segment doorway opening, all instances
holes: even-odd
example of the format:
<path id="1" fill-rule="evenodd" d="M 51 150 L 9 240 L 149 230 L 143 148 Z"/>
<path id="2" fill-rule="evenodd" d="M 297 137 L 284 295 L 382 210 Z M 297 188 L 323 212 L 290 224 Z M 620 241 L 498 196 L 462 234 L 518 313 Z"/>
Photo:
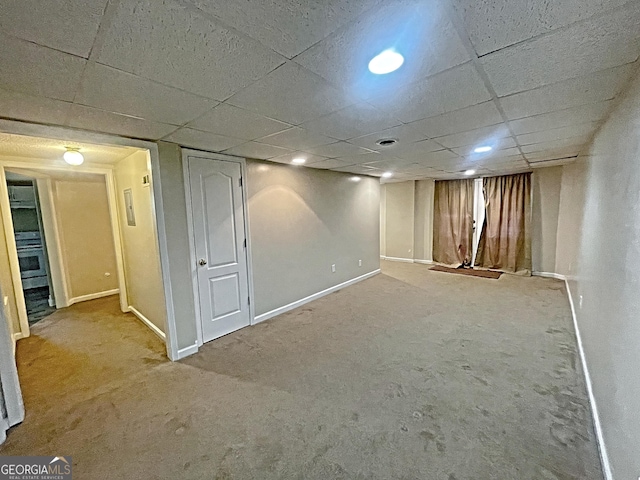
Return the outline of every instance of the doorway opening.
<path id="1" fill-rule="evenodd" d="M 10 278 L 0 278 L 5 286 L 4 309 L 14 341 L 29 336 L 31 326 L 57 310 L 78 303 L 110 296 L 117 297 L 121 312 L 131 312 L 165 342 L 167 317 L 155 212 L 150 154 L 148 150 L 125 146 L 71 142 L 53 139 L 0 133 L 0 225 L 4 232 L 4 240 L 0 246 L 0 262 L 10 273 Z M 84 163 L 74 166 L 65 162 L 63 155 L 70 147 L 83 154 Z"/>

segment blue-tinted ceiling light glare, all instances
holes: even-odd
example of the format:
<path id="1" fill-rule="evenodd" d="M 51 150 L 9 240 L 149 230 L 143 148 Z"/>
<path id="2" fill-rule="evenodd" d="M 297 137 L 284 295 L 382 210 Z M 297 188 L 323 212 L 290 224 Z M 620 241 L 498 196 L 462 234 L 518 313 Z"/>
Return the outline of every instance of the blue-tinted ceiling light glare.
<path id="1" fill-rule="evenodd" d="M 404 57 L 393 49 L 387 49 L 374 57 L 369 63 L 368 67 L 371 73 L 381 75 L 390 73 L 400 68 L 404 62 Z"/>
<path id="2" fill-rule="evenodd" d="M 480 146 L 482 147 L 475 148 L 474 152 L 477 153 L 484 153 L 488 152 L 492 150 L 492 147 L 490 146 Z"/>

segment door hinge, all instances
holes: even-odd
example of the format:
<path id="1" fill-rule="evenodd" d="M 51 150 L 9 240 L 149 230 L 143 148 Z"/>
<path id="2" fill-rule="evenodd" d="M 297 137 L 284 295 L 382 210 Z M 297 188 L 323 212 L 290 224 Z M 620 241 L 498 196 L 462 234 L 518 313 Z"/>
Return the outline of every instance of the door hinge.
<path id="1" fill-rule="evenodd" d="M 250 297 L 248 297 L 248 305 L 250 305 Z"/>
<path id="2" fill-rule="evenodd" d="M 243 245 L 246 250 L 247 246 L 247 240 L 245 237 L 243 244 Z"/>
<path id="3" fill-rule="evenodd" d="M 239 186 L 242 187 L 243 183 L 242 177 L 239 177 Z"/>

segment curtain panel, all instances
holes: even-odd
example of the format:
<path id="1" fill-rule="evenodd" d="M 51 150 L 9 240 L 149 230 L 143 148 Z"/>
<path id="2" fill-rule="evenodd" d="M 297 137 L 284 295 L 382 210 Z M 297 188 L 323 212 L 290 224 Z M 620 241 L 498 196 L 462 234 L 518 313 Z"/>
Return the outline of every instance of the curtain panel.
<path id="1" fill-rule="evenodd" d="M 474 182 L 471 178 L 462 180 L 435 181 L 434 211 L 433 260 L 440 263 L 451 265 L 470 264 L 472 255 Z"/>
<path id="2" fill-rule="evenodd" d="M 483 185 L 486 212 L 475 261 L 475 266 L 522 274 L 530 276 L 532 266 L 531 257 L 531 173 L 484 178 Z"/>

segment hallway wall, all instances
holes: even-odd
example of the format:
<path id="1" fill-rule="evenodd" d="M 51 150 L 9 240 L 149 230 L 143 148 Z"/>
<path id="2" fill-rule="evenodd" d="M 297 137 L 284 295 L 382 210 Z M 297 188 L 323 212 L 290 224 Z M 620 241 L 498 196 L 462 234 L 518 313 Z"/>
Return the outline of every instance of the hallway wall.
<path id="1" fill-rule="evenodd" d="M 143 177 L 150 174 L 148 151 L 138 151 L 118 163 L 115 168 L 116 194 L 121 234 L 125 276 L 126 280 L 128 305 L 157 327 L 160 331 L 165 332 L 166 310 L 159 251 L 155 223 L 155 217 L 150 185 L 143 185 Z M 134 206 L 135 226 L 128 225 L 123 191 L 131 188 Z"/>
<path id="2" fill-rule="evenodd" d="M 95 180 L 69 180 L 55 179 L 52 183 L 58 225 L 69 292 L 71 299 L 113 290 L 118 288 L 116 257 L 111 224 L 106 185 L 103 177 Z"/>

